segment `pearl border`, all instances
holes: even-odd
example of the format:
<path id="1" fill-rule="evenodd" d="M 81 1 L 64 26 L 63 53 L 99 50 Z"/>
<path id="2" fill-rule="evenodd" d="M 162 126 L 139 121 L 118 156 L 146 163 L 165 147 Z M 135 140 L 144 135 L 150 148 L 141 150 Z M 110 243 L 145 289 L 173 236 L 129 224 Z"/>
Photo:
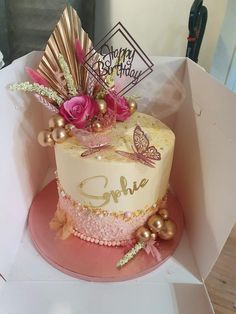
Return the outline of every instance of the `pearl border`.
<path id="1" fill-rule="evenodd" d="M 99 240 L 99 239 L 87 236 L 81 233 L 76 229 L 74 228 L 72 232 L 73 235 L 79 238 L 88 242 L 94 243 L 102 246 L 115 247 L 130 245 L 134 244 L 136 241 L 135 239 L 125 240 L 115 241 Z"/>

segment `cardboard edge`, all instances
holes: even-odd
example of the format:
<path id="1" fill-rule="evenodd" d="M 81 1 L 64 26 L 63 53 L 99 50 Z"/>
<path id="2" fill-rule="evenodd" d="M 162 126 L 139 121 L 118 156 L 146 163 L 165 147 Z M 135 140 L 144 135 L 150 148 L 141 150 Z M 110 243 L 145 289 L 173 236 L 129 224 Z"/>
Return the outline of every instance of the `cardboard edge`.
<path id="1" fill-rule="evenodd" d="M 205 284 L 205 282 L 203 282 L 204 289 L 206 294 L 209 301 L 209 303 L 211 307 L 212 313 L 215 314 L 215 312 L 212 301 L 211 300 L 209 293 Z"/>
<path id="2" fill-rule="evenodd" d="M 191 240 L 191 236 L 189 233 L 188 227 L 187 225 L 186 232 L 187 232 L 190 243 L 196 263 L 201 275 L 203 283 L 205 281 L 215 264 L 225 244 L 234 225 L 236 217 L 236 215 L 234 219 L 232 212 L 230 216 L 231 217 L 232 216 L 231 224 L 227 223 L 227 230 L 223 236 L 224 238 L 219 247 L 219 243 L 217 243 L 217 248 L 214 250 L 218 250 L 218 254 L 212 261 L 208 263 L 207 270 L 202 270 L 197 257 L 196 256 L 196 250 L 192 247 L 193 244 Z M 213 78 L 210 74 L 206 72 L 200 67 L 196 66 L 196 64 L 191 60 L 187 58 L 186 59 L 185 79 L 187 78 L 189 85 L 189 91 L 191 100 L 193 105 L 194 105 L 194 102 L 192 92 L 193 88 L 192 83 L 193 83 L 189 78 L 191 75 L 191 70 L 196 72 L 197 71 L 199 75 L 203 78 L 203 76 L 209 80 L 213 80 L 213 84 L 210 84 L 212 88 L 212 86 L 216 89 L 220 87 L 221 89 L 226 87 L 222 84 L 222 83 Z M 231 91 L 227 89 L 226 88 L 225 93 L 235 98 L 235 94 Z M 195 110 L 194 106 L 193 107 L 194 114 L 198 115 L 197 114 Z M 199 80 L 201 81 L 200 77 Z M 232 98 L 231 101 L 232 103 Z"/>
<path id="3" fill-rule="evenodd" d="M 6 77 L 8 74 L 10 79 L 6 78 L 6 83 L 3 87 L 4 90 L 8 88 L 8 84 L 16 83 L 13 73 L 14 67 L 20 75 L 24 77 L 24 68 L 28 65 L 35 68 L 40 61 L 42 56 L 42 52 L 38 51 L 33 51 L 23 56 L 16 59 L 10 64 L 3 68 L 0 73 L 1 77 Z M 29 195 L 23 200 L 20 201 L 25 208 L 24 214 L 23 212 L 24 217 L 22 221 L 24 220 L 24 224 L 17 231 L 18 235 L 18 239 L 15 244 L 17 244 L 23 236 L 29 208 L 34 197 L 40 189 L 41 182 L 38 182 L 40 178 L 34 178 L 33 187 L 34 194 L 33 191 L 29 200 Z M 10 253 L 5 256 L 3 252 L 3 257 L 5 257 L 1 259 L 1 267 L 0 271 L 3 277 L 7 279 L 10 273 L 11 268 L 17 254 L 19 247 L 14 246 Z M 18 108 L 8 109 L 10 114 L 14 118 L 15 111 Z M 43 124 L 43 108 L 39 108 L 41 122 Z M 46 174 L 46 172 L 41 175 L 40 181 L 43 181 Z M 9 97 L 8 102 L 14 101 Z M 7 240 L 8 235 L 7 232 L 5 235 Z M 4 240 L 4 245 L 8 242 Z M 34 102 L 37 102 L 36 98 Z M 28 203 L 27 208 L 25 207 Z M 48 166 L 49 168 L 49 161 Z"/>

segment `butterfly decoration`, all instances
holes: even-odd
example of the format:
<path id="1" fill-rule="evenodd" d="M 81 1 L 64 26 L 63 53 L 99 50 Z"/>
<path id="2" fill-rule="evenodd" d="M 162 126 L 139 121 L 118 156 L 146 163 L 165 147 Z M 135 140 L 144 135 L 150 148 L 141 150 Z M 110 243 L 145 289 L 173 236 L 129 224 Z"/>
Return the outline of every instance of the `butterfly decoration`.
<path id="1" fill-rule="evenodd" d="M 154 168 L 155 166 L 155 161 L 161 160 L 161 155 L 154 146 L 149 146 L 149 140 L 139 125 L 137 125 L 134 130 L 133 137 L 134 148 L 132 145 L 133 153 L 117 150 L 115 151 L 119 154 L 134 161 L 139 162 L 147 166 Z"/>
<path id="2" fill-rule="evenodd" d="M 82 153 L 81 156 L 82 157 L 86 157 L 93 154 L 101 151 L 102 150 L 109 148 L 111 148 L 111 145 L 98 145 L 98 146 L 90 148 L 89 148 Z"/>
<path id="3" fill-rule="evenodd" d="M 160 245 L 154 240 L 149 240 L 146 244 L 146 246 L 144 248 L 145 252 L 149 255 L 149 254 L 155 258 L 158 262 L 161 261 L 162 257 L 157 247 Z"/>
<path id="4" fill-rule="evenodd" d="M 74 136 L 78 139 L 80 144 L 87 149 L 82 153 L 81 152 L 81 157 L 86 157 L 93 154 L 101 151 L 102 150 L 107 149 L 113 147 L 110 145 L 111 139 L 106 135 L 96 133 L 92 133 L 84 130 L 75 129 L 73 132 Z"/>
<path id="5" fill-rule="evenodd" d="M 49 225 L 51 229 L 57 232 L 57 237 L 58 237 L 63 240 L 67 239 L 72 233 L 73 231 L 73 221 L 71 217 L 64 211 L 59 207 L 58 207 L 54 215 L 54 216 L 50 222 Z"/>

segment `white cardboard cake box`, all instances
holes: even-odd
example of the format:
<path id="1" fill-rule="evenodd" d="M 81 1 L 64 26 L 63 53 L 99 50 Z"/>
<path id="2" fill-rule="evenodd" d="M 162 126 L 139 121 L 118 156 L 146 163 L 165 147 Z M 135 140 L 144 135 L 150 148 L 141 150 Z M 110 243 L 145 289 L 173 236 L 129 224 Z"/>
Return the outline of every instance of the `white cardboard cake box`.
<path id="1" fill-rule="evenodd" d="M 116 283 L 93 283 L 72 278 L 53 268 L 35 250 L 29 238 L 26 226 L 28 210 L 35 195 L 50 179 L 52 172 L 53 159 L 48 150 L 40 147 L 36 140 L 38 132 L 46 126 L 45 114 L 33 96 L 9 91 L 8 84 L 27 80 L 24 70 L 26 65 L 36 68 L 41 56 L 41 52 L 33 52 L 15 61 L 9 66 L 0 71 L 0 130 L 0 165 L 1 169 L 0 194 L 0 314 L 77 314 L 112 313 L 209 314 L 213 312 L 211 303 L 204 285 L 204 281 L 215 263 L 236 219 L 234 207 L 236 200 L 235 188 L 236 184 L 236 95 L 219 83 L 197 65 L 186 58 L 177 58 L 157 57 L 153 58 L 155 64 L 154 73 L 136 87 L 136 93 L 145 96 L 140 106 L 142 110 L 164 118 L 172 127 L 176 135 L 176 148 L 172 172 L 171 185 L 184 210 L 186 229 L 180 244 L 174 255 L 155 271 L 143 277 L 126 282 Z"/>

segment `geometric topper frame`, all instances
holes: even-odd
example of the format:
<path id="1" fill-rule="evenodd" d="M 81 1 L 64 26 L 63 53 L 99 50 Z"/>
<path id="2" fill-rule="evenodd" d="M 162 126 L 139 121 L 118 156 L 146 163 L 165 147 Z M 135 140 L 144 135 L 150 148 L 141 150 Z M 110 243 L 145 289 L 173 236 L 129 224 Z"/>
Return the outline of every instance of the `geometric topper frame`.
<path id="1" fill-rule="evenodd" d="M 84 59 L 84 66 L 105 90 L 109 90 L 110 86 L 106 80 L 106 75 L 111 73 L 112 69 L 116 70 L 112 73 L 116 73 L 117 84 L 115 86 L 120 86 L 115 90 L 116 95 L 123 95 L 135 86 L 153 71 L 153 64 L 141 48 L 123 25 L 119 22 L 97 43 L 95 47 L 88 52 Z M 131 48 L 120 48 L 114 50 L 113 46 L 109 46 L 109 41 L 116 36 L 120 36 L 120 34 Z M 133 67 L 134 59 L 135 56 L 141 61 L 138 63 L 144 66 L 144 70 L 139 71 Z M 121 78 L 126 77 L 126 83 L 122 84 L 123 80 Z M 95 59 L 98 52 L 100 56 L 99 60 Z"/>

